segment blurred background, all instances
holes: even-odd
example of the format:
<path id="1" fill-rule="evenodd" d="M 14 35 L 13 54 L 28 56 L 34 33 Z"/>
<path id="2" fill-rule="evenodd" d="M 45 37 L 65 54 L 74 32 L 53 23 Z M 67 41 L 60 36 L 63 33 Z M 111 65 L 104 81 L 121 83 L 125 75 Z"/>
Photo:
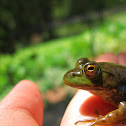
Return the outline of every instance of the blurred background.
<path id="1" fill-rule="evenodd" d="M 115 0 L 113 3 L 113 0 L 72 0 L 45 0 L 29 0 L 26 1 L 22 0 L 11 0 L 13 1 L 5 0 L 1 0 L 0 3 L 0 99 L 2 99 L 14 86 L 18 82 L 23 79 L 28 79 L 34 81 L 38 86 L 41 91 L 44 98 L 44 126 L 59 126 L 61 120 L 66 107 L 72 97 L 75 93 L 76 89 L 71 88 L 63 84 L 63 80 L 62 79 L 65 72 L 74 67 L 77 60 L 82 57 L 86 57 L 90 59 L 93 59 L 101 54 L 110 52 L 116 54 L 126 51 L 126 0 Z"/>

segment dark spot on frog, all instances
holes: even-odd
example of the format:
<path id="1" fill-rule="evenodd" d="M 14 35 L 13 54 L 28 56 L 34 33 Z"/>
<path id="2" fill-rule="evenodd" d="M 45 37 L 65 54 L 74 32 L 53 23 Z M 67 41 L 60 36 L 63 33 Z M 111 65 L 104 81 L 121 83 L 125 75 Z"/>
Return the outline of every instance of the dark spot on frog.
<path id="1" fill-rule="evenodd" d="M 118 87 L 118 91 L 119 89 L 122 93 L 122 97 L 125 102 L 126 100 L 126 85 L 122 85 Z"/>
<path id="2" fill-rule="evenodd" d="M 75 75 L 75 73 L 71 72 L 70 74 L 73 78 Z"/>

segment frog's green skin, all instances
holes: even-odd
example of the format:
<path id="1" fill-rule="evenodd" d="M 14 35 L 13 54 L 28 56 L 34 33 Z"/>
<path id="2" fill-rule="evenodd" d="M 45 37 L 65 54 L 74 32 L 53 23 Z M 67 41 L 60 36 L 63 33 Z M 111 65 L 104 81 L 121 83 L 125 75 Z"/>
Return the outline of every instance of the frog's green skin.
<path id="1" fill-rule="evenodd" d="M 86 58 L 82 58 L 77 61 L 75 68 L 69 71 L 65 74 L 63 79 L 65 84 L 70 86 L 73 87 L 89 91 L 89 92 L 100 97 L 106 102 L 111 104 L 119 108 L 111 112 L 104 116 L 101 116 L 97 118 L 89 119 L 91 120 L 78 121 L 76 124 L 79 122 L 91 122 L 91 125 L 89 126 L 93 126 L 97 124 L 114 124 L 119 123 L 126 120 L 126 79 L 126 66 L 124 66 L 117 64 L 105 62 L 99 62 L 94 64 L 96 64 L 100 67 L 100 71 L 98 75 L 94 78 L 90 78 L 86 76 L 84 72 L 83 72 L 85 64 L 88 62 L 91 62 Z"/>

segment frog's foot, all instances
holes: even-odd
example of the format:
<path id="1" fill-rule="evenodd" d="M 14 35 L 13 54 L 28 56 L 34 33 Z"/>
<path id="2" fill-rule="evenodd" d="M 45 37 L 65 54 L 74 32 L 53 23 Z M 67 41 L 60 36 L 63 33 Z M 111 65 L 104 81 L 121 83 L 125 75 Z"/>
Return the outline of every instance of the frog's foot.
<path id="1" fill-rule="evenodd" d="M 96 118 L 93 118 L 85 120 L 80 120 L 75 123 L 76 126 L 78 123 L 90 123 L 89 126 L 101 125 L 105 124 L 103 125 L 107 124 L 108 125 L 108 124 L 106 121 L 105 119 L 104 121 L 104 116 L 102 117 L 98 118 L 100 117 Z M 110 124 L 112 123 L 109 123 L 109 125 Z"/>
<path id="2" fill-rule="evenodd" d="M 108 125 L 117 124 L 121 122 L 124 122 L 126 119 L 126 102 L 124 101 L 122 102 L 120 102 L 119 107 L 119 108 L 111 112 L 110 112 L 104 116 L 101 116 L 97 118 L 93 118 L 85 120 L 79 121 L 76 122 L 75 125 L 81 122 L 82 123 L 90 123 L 90 125 L 88 126 L 103 125 Z"/>
<path id="3" fill-rule="evenodd" d="M 90 119 L 85 120 L 87 119 L 84 120 L 80 120 L 75 123 L 75 125 L 79 123 L 91 123 L 91 124 L 97 120 L 97 118 L 92 118 Z"/>

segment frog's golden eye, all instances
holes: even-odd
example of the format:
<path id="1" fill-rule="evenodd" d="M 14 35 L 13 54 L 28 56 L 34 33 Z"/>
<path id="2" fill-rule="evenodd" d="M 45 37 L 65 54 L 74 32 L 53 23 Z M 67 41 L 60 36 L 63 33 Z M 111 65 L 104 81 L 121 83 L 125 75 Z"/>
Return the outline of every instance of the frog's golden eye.
<path id="1" fill-rule="evenodd" d="M 88 62 L 84 67 L 84 72 L 86 76 L 90 78 L 94 78 L 99 75 L 101 70 L 100 71 L 100 66 L 94 62 Z"/>

